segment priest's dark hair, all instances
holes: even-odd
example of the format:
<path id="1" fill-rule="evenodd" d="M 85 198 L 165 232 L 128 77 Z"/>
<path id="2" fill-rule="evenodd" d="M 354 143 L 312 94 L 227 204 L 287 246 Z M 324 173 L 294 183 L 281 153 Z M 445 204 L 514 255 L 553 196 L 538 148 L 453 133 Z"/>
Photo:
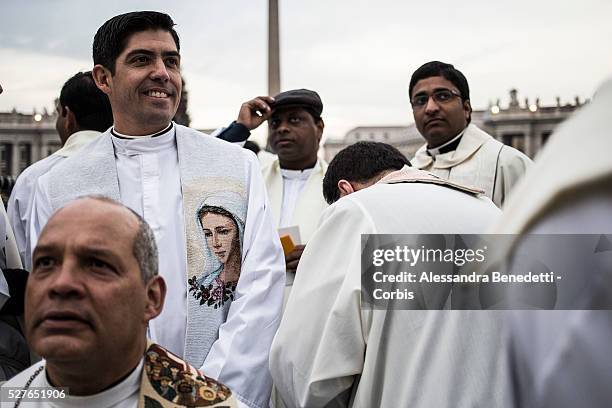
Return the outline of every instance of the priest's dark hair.
<path id="1" fill-rule="evenodd" d="M 174 28 L 175 24 L 171 17 L 167 14 L 153 11 L 140 11 L 122 14 L 114 17 L 105 22 L 98 30 L 94 36 L 93 49 L 93 59 L 94 65 L 100 64 L 110 70 L 111 74 L 115 75 L 115 66 L 117 58 L 125 48 L 129 38 L 132 34 L 148 30 L 162 30 L 167 31 L 172 35 L 178 51 L 180 51 L 180 43 L 178 35 Z"/>
<path id="2" fill-rule="evenodd" d="M 340 151 L 332 160 L 329 165 L 323 180 L 323 195 L 328 204 L 332 204 L 340 198 L 340 192 L 338 186 L 338 182 L 343 179 L 352 182 L 357 182 L 364 183 L 379 175 L 385 171 L 390 171 L 399 170 L 406 165 L 410 166 L 409 160 L 397 149 L 391 145 L 379 142 L 362 141 L 349 146 Z"/>
<path id="3" fill-rule="evenodd" d="M 430 77 L 441 76 L 456 86 L 460 94 L 462 101 L 464 102 L 470 99 L 470 92 L 468 82 L 463 73 L 450 64 L 438 61 L 430 61 L 419 67 L 412 75 L 409 86 L 409 97 L 413 98 L 413 90 L 417 82 Z M 471 113 L 466 122 L 469 124 L 471 120 Z"/>
<path id="4" fill-rule="evenodd" d="M 112 109 L 107 95 L 98 88 L 93 79 L 91 71 L 77 73 L 65 82 L 61 90 L 59 98 L 59 114 L 65 116 L 67 113 L 67 107 L 73 113 L 80 130 L 92 130 L 103 132 L 113 125 Z"/>

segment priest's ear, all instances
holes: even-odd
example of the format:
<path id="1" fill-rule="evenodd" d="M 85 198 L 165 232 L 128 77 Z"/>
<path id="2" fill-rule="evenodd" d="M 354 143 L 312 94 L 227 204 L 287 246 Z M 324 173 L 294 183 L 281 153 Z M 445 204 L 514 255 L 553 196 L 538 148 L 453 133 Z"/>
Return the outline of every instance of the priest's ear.
<path id="1" fill-rule="evenodd" d="M 343 197 L 352 193 L 356 191 L 350 182 L 344 179 L 340 179 L 337 185 L 340 192 L 340 197 Z"/>
<path id="2" fill-rule="evenodd" d="M 92 76 L 95 82 L 97 87 L 101 90 L 107 95 L 111 93 L 112 85 L 112 74 L 109 69 L 100 64 L 96 64 L 92 70 Z"/>
<path id="3" fill-rule="evenodd" d="M 80 127 L 77 121 L 76 117 L 74 113 L 69 106 L 58 107 L 58 117 L 56 123 L 56 129 L 61 139 L 62 145 L 66 143 L 67 139 L 74 133 L 80 130 Z"/>
<path id="4" fill-rule="evenodd" d="M 320 118 L 316 119 L 315 124 L 317 131 L 316 130 L 317 143 L 320 143 L 321 141 L 324 129 L 324 123 L 323 119 L 319 117 Z"/>
<path id="5" fill-rule="evenodd" d="M 146 300 L 145 313 L 144 317 L 146 322 L 147 322 L 158 316 L 162 311 L 166 294 L 166 285 L 164 280 L 161 276 L 157 275 L 149 279 L 145 286 L 146 286 Z"/>

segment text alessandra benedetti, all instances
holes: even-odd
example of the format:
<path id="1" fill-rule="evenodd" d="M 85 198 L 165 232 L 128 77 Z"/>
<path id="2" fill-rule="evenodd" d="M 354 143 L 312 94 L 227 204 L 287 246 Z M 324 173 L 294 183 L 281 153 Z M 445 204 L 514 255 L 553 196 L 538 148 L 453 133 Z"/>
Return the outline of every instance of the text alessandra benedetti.
<path id="1" fill-rule="evenodd" d="M 474 272 L 465 274 L 436 274 L 432 272 L 423 272 L 419 274 L 410 272 L 402 272 L 398 274 L 388 274 L 378 271 L 373 274 L 373 280 L 377 283 L 441 283 L 543 283 L 549 283 L 554 282 L 555 277 L 554 272 L 540 273 L 534 273 L 530 271 L 523 274 L 506 274 L 496 271 L 486 274 L 482 274 Z"/>

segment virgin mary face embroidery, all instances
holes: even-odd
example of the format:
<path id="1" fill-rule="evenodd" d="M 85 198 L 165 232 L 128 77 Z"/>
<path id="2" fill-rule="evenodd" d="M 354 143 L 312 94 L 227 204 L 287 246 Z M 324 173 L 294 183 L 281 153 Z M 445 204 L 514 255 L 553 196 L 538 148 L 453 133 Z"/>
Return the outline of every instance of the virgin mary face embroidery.
<path id="1" fill-rule="evenodd" d="M 231 216 L 224 215 L 220 213 L 210 212 L 206 212 L 200 217 L 200 221 L 203 228 L 206 243 L 216 257 L 219 263 L 223 265 L 223 271 L 220 275 L 220 279 L 225 282 L 230 282 L 237 281 L 240 273 L 240 266 L 241 262 L 240 255 L 240 248 L 237 224 Z"/>
<path id="2" fill-rule="evenodd" d="M 223 207 L 203 205 L 198 212 L 198 220 L 203 232 L 205 240 L 205 252 L 209 258 L 206 269 L 199 278 L 195 276 L 189 279 L 190 291 L 195 298 L 199 300 L 201 305 L 207 305 L 216 308 L 220 307 L 226 302 L 233 299 L 236 286 L 240 275 L 241 261 L 240 239 L 241 233 L 241 220 Z"/>

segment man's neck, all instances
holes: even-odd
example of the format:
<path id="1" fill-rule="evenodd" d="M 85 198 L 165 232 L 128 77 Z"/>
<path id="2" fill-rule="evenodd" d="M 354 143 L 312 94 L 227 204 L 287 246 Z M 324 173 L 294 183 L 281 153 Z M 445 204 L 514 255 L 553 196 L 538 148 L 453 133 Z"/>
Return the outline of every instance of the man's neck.
<path id="1" fill-rule="evenodd" d="M 140 361 L 143 357 L 146 345 L 146 340 L 141 349 L 139 348 L 129 356 L 125 354 L 121 353 L 121 358 L 103 359 L 97 358 L 93 361 L 58 362 L 46 361 L 46 373 L 50 384 L 55 387 L 68 387 L 70 395 L 79 396 L 90 396 L 104 391 L 118 384 L 127 378 L 138 365 Z"/>
<path id="2" fill-rule="evenodd" d="M 163 131 L 169 127 L 171 122 L 170 122 L 163 125 L 142 127 L 138 126 L 134 126 L 127 124 L 119 123 L 115 123 L 112 128 L 118 133 L 128 136 L 149 136 Z"/>
<path id="3" fill-rule="evenodd" d="M 310 160 L 305 162 L 288 162 L 284 161 L 279 158 L 279 164 L 281 169 L 290 170 L 297 170 L 302 171 L 308 169 L 314 168 L 317 162 L 317 158 L 314 159 L 314 161 Z"/>
<path id="4" fill-rule="evenodd" d="M 437 143 L 436 145 L 432 145 L 428 142 L 427 146 L 425 147 L 428 149 L 436 149 L 443 148 L 445 145 L 450 144 L 460 137 L 462 136 L 465 131 L 465 127 L 456 135 L 441 142 Z"/>
<path id="5" fill-rule="evenodd" d="M 63 132 L 60 132 L 60 138 L 61 146 L 64 147 L 70 137 L 74 134 L 82 130 L 83 129 L 78 128 L 76 129 L 72 129 L 74 130 L 67 135 Z"/>
<path id="6" fill-rule="evenodd" d="M 131 140 L 147 138 L 152 138 L 166 134 L 170 132 L 173 128 L 173 124 L 171 122 L 167 127 L 155 133 L 143 135 L 136 136 L 128 134 L 122 133 L 116 130 L 114 126 L 111 130 L 112 135 L 121 139 L 131 139 Z"/>

